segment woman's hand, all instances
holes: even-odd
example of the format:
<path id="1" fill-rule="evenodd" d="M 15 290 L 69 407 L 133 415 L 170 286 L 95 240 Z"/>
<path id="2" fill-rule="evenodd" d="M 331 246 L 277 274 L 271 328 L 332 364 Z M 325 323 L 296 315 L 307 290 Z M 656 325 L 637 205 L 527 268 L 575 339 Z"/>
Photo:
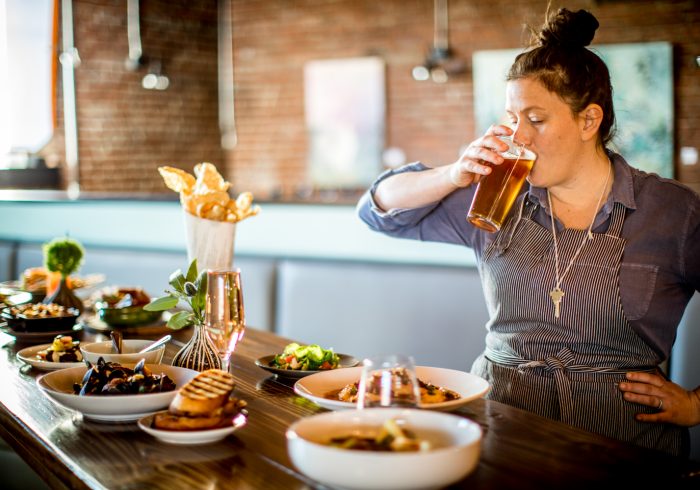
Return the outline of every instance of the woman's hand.
<path id="1" fill-rule="evenodd" d="M 630 381 L 620 383 L 619 387 L 623 394 L 625 400 L 656 408 L 659 412 L 651 414 L 636 414 L 636 420 L 644 422 L 661 422 L 690 427 L 700 423 L 700 388 L 693 391 L 689 391 L 657 374 L 641 372 L 628 372 L 625 377 Z"/>
<path id="2" fill-rule="evenodd" d="M 482 175 L 488 175 L 491 171 L 490 163 L 496 165 L 503 163 L 503 158 L 496 152 L 508 150 L 507 144 L 499 140 L 496 136 L 512 135 L 512 130 L 506 126 L 498 125 L 490 127 L 485 135 L 469 144 L 469 145 L 457 161 L 450 165 L 449 174 L 450 181 L 457 187 L 466 187 L 479 181 Z"/>

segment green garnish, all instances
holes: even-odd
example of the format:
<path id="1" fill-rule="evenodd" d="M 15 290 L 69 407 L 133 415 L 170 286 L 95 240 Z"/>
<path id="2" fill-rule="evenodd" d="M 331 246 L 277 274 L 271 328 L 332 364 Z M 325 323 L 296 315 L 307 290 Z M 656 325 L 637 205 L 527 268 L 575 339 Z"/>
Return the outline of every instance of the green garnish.
<path id="1" fill-rule="evenodd" d="M 276 355 L 270 363 L 271 367 L 288 370 L 327 370 L 337 368 L 340 360 L 339 356 L 334 353 L 333 349 L 323 349 L 318 344 L 306 345 L 301 345 L 297 343 L 290 343 L 284 349 L 283 353 Z"/>

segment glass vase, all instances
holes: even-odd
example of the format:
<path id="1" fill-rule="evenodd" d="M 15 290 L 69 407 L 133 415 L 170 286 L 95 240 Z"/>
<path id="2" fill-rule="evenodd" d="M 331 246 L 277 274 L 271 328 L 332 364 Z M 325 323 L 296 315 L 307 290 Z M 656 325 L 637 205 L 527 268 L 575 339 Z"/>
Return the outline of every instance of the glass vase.
<path id="1" fill-rule="evenodd" d="M 195 324 L 193 327 L 193 333 L 191 338 L 173 358 L 172 365 L 201 371 L 209 369 L 221 369 L 222 364 L 216 349 L 204 332 L 202 324 Z"/>

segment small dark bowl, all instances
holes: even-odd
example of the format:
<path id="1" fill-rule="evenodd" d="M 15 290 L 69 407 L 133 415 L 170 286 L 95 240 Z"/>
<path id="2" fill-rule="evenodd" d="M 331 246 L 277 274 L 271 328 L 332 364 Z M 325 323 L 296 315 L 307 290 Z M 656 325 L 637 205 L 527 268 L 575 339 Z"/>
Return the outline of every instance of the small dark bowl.
<path id="1" fill-rule="evenodd" d="M 14 316 L 11 312 L 10 308 L 4 308 L 0 313 L 0 317 L 5 321 L 10 329 L 19 332 L 41 332 L 70 330 L 75 324 L 79 315 L 78 311 L 72 308 L 66 310 L 69 314 L 57 317 L 25 318 L 21 316 Z"/>
<path id="2" fill-rule="evenodd" d="M 106 303 L 96 302 L 95 307 L 101 320 L 108 325 L 113 326 L 135 326 L 153 323 L 159 320 L 162 315 L 162 311 L 150 311 L 144 310 L 142 306 L 133 306 L 118 308 L 113 308 L 106 306 Z"/>

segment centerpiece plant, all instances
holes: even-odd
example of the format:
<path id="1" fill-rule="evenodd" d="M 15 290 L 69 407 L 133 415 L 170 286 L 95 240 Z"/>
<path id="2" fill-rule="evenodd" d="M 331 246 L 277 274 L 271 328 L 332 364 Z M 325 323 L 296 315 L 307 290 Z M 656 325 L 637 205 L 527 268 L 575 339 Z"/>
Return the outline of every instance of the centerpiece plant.
<path id="1" fill-rule="evenodd" d="M 76 296 L 70 287 L 68 281 L 69 276 L 78 271 L 82 264 L 85 253 L 83 246 L 77 241 L 67 237 L 56 238 L 43 245 L 44 265 L 47 270 L 51 273 L 56 273 L 60 274 L 60 281 L 56 289 L 44 299 L 44 303 L 52 303 L 75 309 L 82 313 L 84 306 L 82 300 Z"/>
<path id="2" fill-rule="evenodd" d="M 214 346 L 207 336 L 204 330 L 206 312 L 207 270 L 198 273 L 197 260 L 193 259 L 184 275 L 180 269 L 173 272 L 169 278 L 170 289 L 165 290 L 166 295 L 152 300 L 144 309 L 148 311 L 163 311 L 175 309 L 180 305 L 184 304 L 185 308 L 173 313 L 166 323 L 168 327 L 175 330 L 179 330 L 188 327 L 194 327 L 191 339 L 173 358 L 172 365 L 201 371 L 214 368 L 221 369 L 221 362 Z"/>

